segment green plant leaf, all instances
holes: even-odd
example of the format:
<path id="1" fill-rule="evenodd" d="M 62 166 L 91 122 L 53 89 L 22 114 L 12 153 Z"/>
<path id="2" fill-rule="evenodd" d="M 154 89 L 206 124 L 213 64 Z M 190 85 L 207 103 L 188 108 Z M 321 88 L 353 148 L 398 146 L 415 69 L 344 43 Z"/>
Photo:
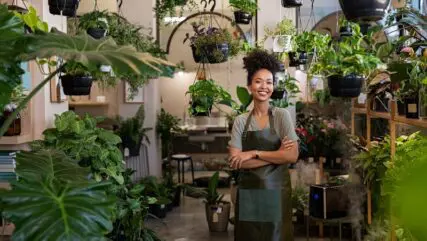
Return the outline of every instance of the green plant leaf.
<path id="1" fill-rule="evenodd" d="M 17 154 L 17 161 L 16 172 L 18 176 L 26 180 L 37 180 L 41 182 L 43 178 L 50 180 L 57 180 L 67 182 L 87 182 L 90 171 L 89 169 L 80 167 L 76 161 L 70 158 L 62 152 L 56 150 L 49 149 L 36 152 L 26 152 L 22 151 Z"/>
<path id="2" fill-rule="evenodd" d="M 250 105 L 252 101 L 252 97 L 246 87 L 237 86 L 236 89 L 237 96 L 242 105 L 246 108 L 245 109 Z"/>
<path id="3" fill-rule="evenodd" d="M 1 194 L 1 199 L 4 204 L 6 217 L 14 223 L 15 229 L 12 239 L 18 241 L 32 240 L 37 241 L 47 240 L 52 241 L 93 240 L 102 240 L 105 234 L 112 230 L 111 216 L 114 203 L 114 200 L 106 196 L 104 191 L 100 190 L 109 184 L 104 183 L 81 186 L 75 186 L 71 184 L 66 184 L 56 181 L 50 182 L 46 180 L 42 181 L 34 181 L 33 180 L 23 183 L 15 183 L 12 190 Z"/>

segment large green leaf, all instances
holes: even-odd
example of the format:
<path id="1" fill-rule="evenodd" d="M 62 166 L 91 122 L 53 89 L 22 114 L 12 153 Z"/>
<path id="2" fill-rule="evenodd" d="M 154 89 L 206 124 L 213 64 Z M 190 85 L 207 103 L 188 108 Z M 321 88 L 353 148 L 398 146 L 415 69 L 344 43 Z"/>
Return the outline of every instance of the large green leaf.
<path id="1" fill-rule="evenodd" d="M 245 108 L 245 109 L 249 106 L 252 101 L 252 97 L 246 87 L 237 86 L 236 90 L 238 99 Z"/>
<path id="2" fill-rule="evenodd" d="M 21 152 L 17 154 L 17 163 L 16 172 L 18 176 L 26 180 L 35 180 L 42 181 L 43 179 L 52 180 L 56 180 L 66 182 L 72 181 L 73 182 L 87 182 L 90 171 L 89 169 L 80 167 L 77 162 L 70 158 L 62 152 L 55 150 L 51 150 L 47 149 L 36 152 Z"/>
<path id="3" fill-rule="evenodd" d="M 25 241 L 29 240 L 40 241 L 102 240 L 105 234 L 112 230 L 111 218 L 114 201 L 106 196 L 105 192 L 100 190 L 106 183 L 98 184 L 92 184 L 84 186 L 74 186 L 71 184 L 64 184 L 57 181 L 30 181 L 22 183 L 17 183 L 13 185 L 13 190 L 2 194 L 1 199 L 4 203 L 4 214 L 15 224 L 15 230 L 12 239 L 16 241 Z"/>

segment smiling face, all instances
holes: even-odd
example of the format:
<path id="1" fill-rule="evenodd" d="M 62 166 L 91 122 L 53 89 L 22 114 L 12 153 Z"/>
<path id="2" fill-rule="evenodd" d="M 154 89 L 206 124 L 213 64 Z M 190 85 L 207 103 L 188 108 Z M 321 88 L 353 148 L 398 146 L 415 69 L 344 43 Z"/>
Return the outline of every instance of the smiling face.
<path id="1" fill-rule="evenodd" d="M 248 87 L 249 90 L 252 94 L 254 101 L 263 102 L 268 101 L 271 96 L 273 92 L 274 87 L 273 84 L 273 73 L 266 69 L 260 69 L 253 75 L 251 83 Z"/>

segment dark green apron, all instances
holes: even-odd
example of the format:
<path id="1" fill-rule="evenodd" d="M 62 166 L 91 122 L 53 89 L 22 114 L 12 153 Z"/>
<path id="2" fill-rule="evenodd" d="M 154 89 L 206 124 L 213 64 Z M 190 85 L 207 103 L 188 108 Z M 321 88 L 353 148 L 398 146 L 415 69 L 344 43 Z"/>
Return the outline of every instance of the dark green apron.
<path id="1" fill-rule="evenodd" d="M 235 241 L 293 241 L 291 190 L 291 184 L 290 177 L 287 165 L 275 165 L 274 164 L 254 169 L 244 169 L 240 170 L 239 176 L 236 207 L 235 211 L 236 215 L 235 232 Z M 272 115 L 272 110 L 270 107 L 269 112 L 269 118 L 270 128 L 266 128 L 258 131 L 247 131 L 252 118 L 252 112 L 248 118 L 242 136 L 242 151 L 258 150 L 261 151 L 275 151 L 279 149 L 281 145 L 281 139 L 276 133 L 274 129 L 274 119 Z"/>

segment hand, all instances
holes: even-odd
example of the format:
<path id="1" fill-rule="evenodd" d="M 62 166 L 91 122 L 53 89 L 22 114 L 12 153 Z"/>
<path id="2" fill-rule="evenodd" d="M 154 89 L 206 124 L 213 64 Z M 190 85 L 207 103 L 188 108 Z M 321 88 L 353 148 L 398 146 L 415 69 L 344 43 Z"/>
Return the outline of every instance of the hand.
<path id="1" fill-rule="evenodd" d="M 296 141 L 289 140 L 287 136 L 282 139 L 282 140 L 280 149 L 285 150 L 289 150 L 293 148 L 295 146 L 296 142 Z"/>
<path id="2" fill-rule="evenodd" d="M 245 161 L 252 159 L 254 157 L 254 153 L 252 151 L 248 151 L 246 152 L 240 152 L 234 155 L 229 158 L 230 166 L 231 167 L 234 169 L 240 169 Z"/>

